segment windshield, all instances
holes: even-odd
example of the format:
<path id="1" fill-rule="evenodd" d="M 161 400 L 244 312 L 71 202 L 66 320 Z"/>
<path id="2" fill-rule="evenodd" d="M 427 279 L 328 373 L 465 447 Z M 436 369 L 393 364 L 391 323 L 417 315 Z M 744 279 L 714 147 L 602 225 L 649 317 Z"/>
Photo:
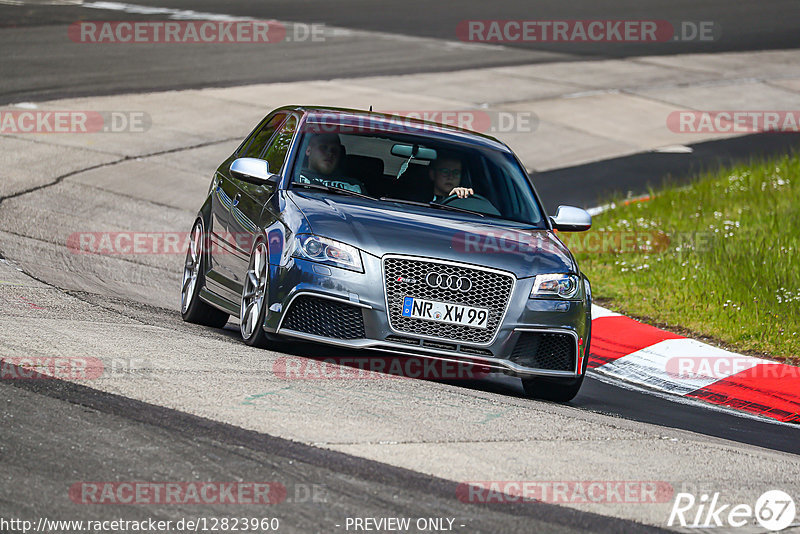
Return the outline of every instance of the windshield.
<path id="1" fill-rule="evenodd" d="M 543 227 L 543 217 L 525 172 L 511 154 L 472 145 L 445 142 L 419 135 L 389 132 L 316 133 L 304 132 L 300 140 L 299 155 L 292 174 L 292 183 L 312 184 L 341 189 L 367 196 L 383 202 L 404 202 L 436 208 L 446 207 Z"/>

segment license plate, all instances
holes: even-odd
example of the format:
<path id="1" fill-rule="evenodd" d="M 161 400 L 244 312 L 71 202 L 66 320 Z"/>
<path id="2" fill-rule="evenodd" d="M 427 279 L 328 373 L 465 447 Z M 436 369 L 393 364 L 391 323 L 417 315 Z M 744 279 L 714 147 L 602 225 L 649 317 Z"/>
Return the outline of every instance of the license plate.
<path id="1" fill-rule="evenodd" d="M 406 317 L 480 328 L 487 328 L 489 310 L 487 309 L 427 300 L 411 297 L 404 297 L 402 316 Z"/>

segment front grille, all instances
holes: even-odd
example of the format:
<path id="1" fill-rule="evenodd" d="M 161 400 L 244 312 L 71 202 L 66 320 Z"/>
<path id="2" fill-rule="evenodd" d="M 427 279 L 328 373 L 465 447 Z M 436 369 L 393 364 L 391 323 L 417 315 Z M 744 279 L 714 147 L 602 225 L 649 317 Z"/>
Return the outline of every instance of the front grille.
<path id="1" fill-rule="evenodd" d="M 395 331 L 409 334 L 470 343 L 487 343 L 493 338 L 500 324 L 509 301 L 514 283 L 513 275 L 487 271 L 482 269 L 428 261 L 399 258 L 385 258 L 384 263 L 384 277 L 390 324 Z M 402 316 L 403 300 L 405 296 L 489 309 L 487 328 L 483 329 L 468 326 L 456 325 L 411 318 Z M 472 281 L 472 288 L 466 292 L 455 290 L 430 287 L 425 281 L 427 276 L 432 271 L 446 276 L 453 275 L 467 277 Z"/>
<path id="2" fill-rule="evenodd" d="M 283 324 L 284 328 L 320 336 L 339 339 L 358 339 L 365 338 L 362 308 L 331 300 L 313 296 L 304 295 L 296 298 L 291 305 Z"/>
<path id="3" fill-rule="evenodd" d="M 529 368 L 549 370 L 568 371 L 574 371 L 576 366 L 576 353 L 575 338 L 568 334 L 540 332 L 523 332 L 520 336 L 509 359 L 513 362 Z"/>

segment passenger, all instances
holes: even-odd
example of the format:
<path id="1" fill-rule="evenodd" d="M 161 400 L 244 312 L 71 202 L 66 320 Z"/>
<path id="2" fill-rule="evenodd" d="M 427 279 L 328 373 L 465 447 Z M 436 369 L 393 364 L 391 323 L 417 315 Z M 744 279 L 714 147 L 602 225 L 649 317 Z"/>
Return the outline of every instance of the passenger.
<path id="1" fill-rule="evenodd" d="M 298 182 L 309 183 L 315 183 L 362 193 L 366 192 L 363 182 L 355 178 L 345 175 L 340 166 L 341 161 L 344 150 L 338 135 L 334 133 L 325 133 L 323 134 L 314 134 L 311 138 L 305 153 L 307 157 L 307 166 L 302 169 L 298 178 Z"/>
<path id="2" fill-rule="evenodd" d="M 456 195 L 460 198 L 466 198 L 475 194 L 473 188 L 463 187 L 460 186 L 463 172 L 462 160 L 456 156 L 442 153 L 437 159 L 430 164 L 429 169 L 429 175 L 434 187 L 432 202 L 439 203 L 450 196 Z"/>

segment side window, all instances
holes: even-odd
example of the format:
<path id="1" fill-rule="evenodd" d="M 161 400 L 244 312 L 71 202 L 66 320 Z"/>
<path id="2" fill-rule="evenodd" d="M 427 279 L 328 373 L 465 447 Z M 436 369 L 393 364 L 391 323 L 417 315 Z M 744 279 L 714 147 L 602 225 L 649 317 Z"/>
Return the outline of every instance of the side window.
<path id="1" fill-rule="evenodd" d="M 286 121 L 281 129 L 272 141 L 261 158 L 267 161 L 269 166 L 269 171 L 276 174 L 281 171 L 288 151 L 289 146 L 296 130 L 298 120 L 296 116 L 292 115 Z"/>
<path id="2" fill-rule="evenodd" d="M 243 145 L 243 147 L 238 154 L 238 157 L 247 157 L 258 158 L 260 154 L 278 127 L 286 117 L 286 113 L 279 113 L 264 122 L 261 126 Z"/>

